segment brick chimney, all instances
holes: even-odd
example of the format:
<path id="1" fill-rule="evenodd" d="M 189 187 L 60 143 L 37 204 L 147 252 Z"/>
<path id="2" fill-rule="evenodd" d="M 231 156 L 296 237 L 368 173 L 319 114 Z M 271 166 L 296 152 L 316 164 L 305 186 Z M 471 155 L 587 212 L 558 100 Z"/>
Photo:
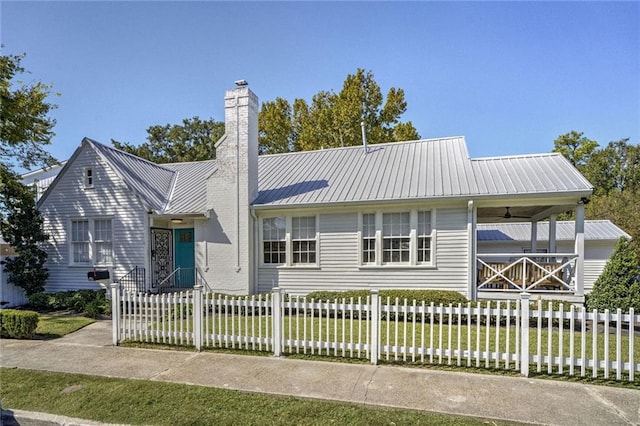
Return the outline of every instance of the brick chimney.
<path id="1" fill-rule="evenodd" d="M 258 195 L 258 97 L 245 85 L 225 92 L 225 134 L 216 144 L 216 170 L 209 179 L 207 197 L 207 203 L 211 213 L 209 231 L 210 249 L 207 253 L 210 270 L 207 279 L 214 289 L 224 292 L 246 294 L 252 289 L 251 281 L 253 277 L 253 225 L 250 210 L 250 204 Z"/>

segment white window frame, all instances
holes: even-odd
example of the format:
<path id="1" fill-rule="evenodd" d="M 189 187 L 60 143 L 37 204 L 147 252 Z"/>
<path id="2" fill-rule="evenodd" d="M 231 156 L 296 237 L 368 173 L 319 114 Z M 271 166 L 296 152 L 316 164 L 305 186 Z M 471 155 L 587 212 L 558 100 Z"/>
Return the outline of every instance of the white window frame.
<path id="1" fill-rule="evenodd" d="M 320 249 L 319 226 L 319 219 L 317 214 L 297 214 L 291 215 L 263 216 L 259 217 L 260 257 L 260 267 L 273 268 L 281 268 L 285 267 L 300 268 L 318 268 L 320 265 Z M 285 219 L 285 236 L 286 258 L 284 263 L 264 263 L 264 219 L 270 219 L 277 218 L 277 217 Z M 295 263 L 293 257 L 294 253 L 293 246 L 293 217 L 299 218 L 304 217 L 313 217 L 315 221 L 315 234 L 314 238 L 305 238 L 300 240 L 311 241 L 315 243 L 315 262 L 301 263 Z"/>
<path id="2" fill-rule="evenodd" d="M 360 212 L 358 216 L 358 252 L 359 266 L 363 268 L 373 267 L 388 268 L 434 268 L 436 265 L 436 209 L 424 208 L 426 209 L 385 210 L 365 211 Z M 410 242 L 409 257 L 409 261 L 401 262 L 383 262 L 384 251 L 383 247 L 384 243 L 383 228 L 383 215 L 389 213 L 409 213 L 410 229 L 409 238 Z M 375 262 L 364 262 L 363 215 L 374 214 L 376 227 L 375 238 Z M 429 261 L 418 262 L 418 237 L 427 237 L 431 239 L 430 256 Z M 430 234 L 418 235 L 418 212 L 430 212 L 431 228 Z"/>
<path id="3" fill-rule="evenodd" d="M 106 267 L 113 266 L 115 257 L 114 250 L 113 226 L 114 224 L 113 217 L 107 217 L 101 216 L 99 217 L 80 217 L 70 218 L 68 224 L 69 256 L 69 266 L 95 266 Z M 73 241 L 73 223 L 83 221 L 88 222 L 88 241 L 87 241 L 89 253 L 89 261 L 85 262 L 76 262 L 74 259 L 74 244 L 77 241 Z M 111 244 L 111 249 L 110 262 L 96 262 L 97 252 L 97 244 L 105 243 L 108 242 Z M 107 220 L 111 221 L 109 239 L 96 240 L 96 221 L 105 221 Z"/>
<path id="4" fill-rule="evenodd" d="M 95 180 L 95 178 L 94 167 L 88 166 L 83 168 L 83 180 L 84 188 L 86 189 L 90 189 L 94 188 Z"/>

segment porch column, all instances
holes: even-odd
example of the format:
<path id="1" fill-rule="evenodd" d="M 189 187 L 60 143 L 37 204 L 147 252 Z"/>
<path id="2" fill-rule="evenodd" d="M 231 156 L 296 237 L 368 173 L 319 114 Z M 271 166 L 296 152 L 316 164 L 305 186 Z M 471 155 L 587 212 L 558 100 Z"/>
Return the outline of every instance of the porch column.
<path id="1" fill-rule="evenodd" d="M 469 282 L 468 283 L 468 298 L 471 300 L 477 300 L 477 209 L 474 205 L 473 200 L 468 200 L 468 207 L 467 220 L 468 242 L 469 246 L 468 253 L 469 254 L 468 265 L 469 270 L 468 275 Z"/>
<path id="2" fill-rule="evenodd" d="M 585 208 L 584 204 L 578 204 L 576 209 L 575 230 L 575 252 L 577 255 L 575 274 L 575 295 L 580 296 L 584 295 L 584 222 Z"/>
<path id="3" fill-rule="evenodd" d="M 556 253 L 557 251 L 556 236 L 556 222 L 557 216 L 555 215 L 551 215 L 549 219 L 549 233 L 548 237 L 549 241 L 549 253 Z"/>
<path id="4" fill-rule="evenodd" d="M 531 221 L 531 253 L 533 254 L 537 253 L 537 234 L 538 226 L 537 228 L 538 222 L 536 221 Z"/>

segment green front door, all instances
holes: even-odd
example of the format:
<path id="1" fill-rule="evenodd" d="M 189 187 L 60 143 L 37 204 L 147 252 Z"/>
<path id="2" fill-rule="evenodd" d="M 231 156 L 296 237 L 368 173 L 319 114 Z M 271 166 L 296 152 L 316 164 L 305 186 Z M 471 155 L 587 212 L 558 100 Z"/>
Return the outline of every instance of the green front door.
<path id="1" fill-rule="evenodd" d="M 174 229 L 174 248 L 175 252 L 174 257 L 175 268 L 177 270 L 175 277 L 175 287 L 184 287 L 189 288 L 194 286 L 195 280 L 195 264 L 194 241 L 194 228 L 184 228 L 182 229 Z"/>

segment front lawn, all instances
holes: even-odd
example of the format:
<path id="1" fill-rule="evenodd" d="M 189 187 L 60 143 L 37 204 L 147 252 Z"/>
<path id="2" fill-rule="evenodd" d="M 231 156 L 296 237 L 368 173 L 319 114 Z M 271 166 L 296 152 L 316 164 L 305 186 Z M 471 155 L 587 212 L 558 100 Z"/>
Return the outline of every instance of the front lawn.
<path id="1" fill-rule="evenodd" d="M 315 425 L 338 424 L 361 425 L 416 425 L 420 424 L 457 425 L 509 424 L 505 422 L 497 422 L 402 409 L 382 408 L 345 403 L 252 393 L 190 385 L 152 381 L 109 378 L 83 375 L 1 368 L 0 380 L 3 384 L 0 393 L 4 408 L 29 410 L 112 423 L 171 425 L 179 424 L 204 425 L 214 424 L 271 425 Z"/>
<path id="2" fill-rule="evenodd" d="M 52 339 L 61 337 L 65 335 L 76 331 L 96 321 L 94 319 L 82 316 L 64 311 L 65 312 L 39 313 L 39 319 L 35 334 L 34 339 Z"/>

